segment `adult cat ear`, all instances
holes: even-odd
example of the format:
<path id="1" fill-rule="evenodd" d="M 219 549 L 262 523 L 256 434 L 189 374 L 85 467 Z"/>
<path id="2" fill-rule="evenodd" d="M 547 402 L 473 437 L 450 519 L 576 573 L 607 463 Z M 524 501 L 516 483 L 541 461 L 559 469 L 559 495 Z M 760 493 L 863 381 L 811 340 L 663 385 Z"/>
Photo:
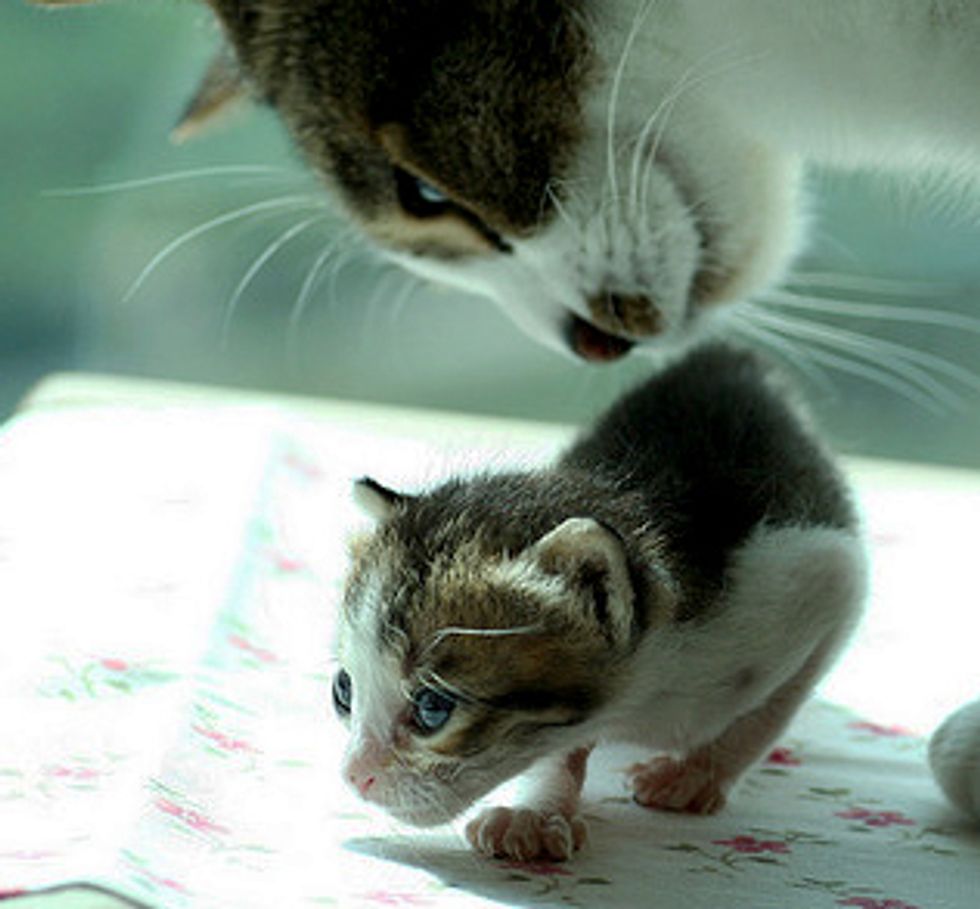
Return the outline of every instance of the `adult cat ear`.
<path id="1" fill-rule="evenodd" d="M 546 574 L 557 574 L 563 577 L 570 588 L 584 597 L 601 632 L 617 644 L 627 644 L 632 636 L 634 608 L 634 592 L 622 540 L 614 530 L 592 518 L 577 517 L 566 520 L 543 536 L 526 553 Z"/>
<path id="2" fill-rule="evenodd" d="M 353 493 L 355 502 L 370 516 L 379 521 L 385 520 L 391 516 L 399 505 L 408 501 L 410 497 L 397 492 L 368 477 L 363 477 L 354 483 Z"/>
<path id="3" fill-rule="evenodd" d="M 180 143 L 199 134 L 234 105 L 248 96 L 248 89 L 242 72 L 229 49 L 222 49 L 211 61 L 199 85 L 170 135 L 174 142 Z"/>

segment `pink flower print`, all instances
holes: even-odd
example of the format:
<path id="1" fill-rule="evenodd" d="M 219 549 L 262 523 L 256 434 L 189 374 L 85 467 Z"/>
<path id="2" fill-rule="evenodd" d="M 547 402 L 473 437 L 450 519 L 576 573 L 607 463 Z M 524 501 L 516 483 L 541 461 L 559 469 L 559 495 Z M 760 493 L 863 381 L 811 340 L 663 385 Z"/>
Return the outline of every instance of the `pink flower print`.
<path id="1" fill-rule="evenodd" d="M 196 832 L 216 834 L 227 834 L 229 830 L 196 811 L 187 807 L 181 806 L 166 798 L 158 798 L 155 804 L 159 810 L 175 818 Z"/>
<path id="2" fill-rule="evenodd" d="M 770 752 L 765 761 L 767 764 L 783 766 L 802 766 L 802 760 L 797 757 L 789 747 L 776 747 Z"/>
<path id="3" fill-rule="evenodd" d="M 308 480 L 316 480 L 322 477 L 322 470 L 316 464 L 295 452 L 289 452 L 284 459 L 284 464 L 295 473 Z"/>
<path id="4" fill-rule="evenodd" d="M 45 769 L 45 773 L 49 776 L 56 778 L 77 781 L 90 781 L 96 779 L 101 775 L 99 771 L 90 767 L 84 767 L 52 766 Z"/>
<path id="5" fill-rule="evenodd" d="M 901 737 L 908 737 L 915 734 L 911 731 L 898 725 L 884 725 L 866 721 L 856 721 L 848 724 L 848 728 L 869 733 L 875 736 L 888 738 Z"/>
<path id="6" fill-rule="evenodd" d="M 101 666 L 108 671 L 113 672 L 127 672 L 130 668 L 129 664 L 125 661 L 119 658 L 111 657 L 105 657 L 99 661 Z"/>
<path id="7" fill-rule="evenodd" d="M 273 565 L 278 572 L 285 574 L 295 574 L 300 573 L 306 570 L 306 565 L 301 559 L 282 550 L 270 550 L 270 558 Z"/>
<path id="8" fill-rule="evenodd" d="M 741 854 L 759 854 L 764 853 L 787 854 L 791 851 L 789 844 L 783 841 L 773 840 L 758 840 L 755 836 L 745 835 L 739 835 L 729 840 L 714 840 L 713 844 L 727 847 Z"/>
<path id="9" fill-rule="evenodd" d="M 859 907 L 859 909 L 920 909 L 918 907 L 900 900 L 894 899 L 876 899 L 868 897 L 851 897 L 846 899 L 838 900 L 838 905 L 846 906 Z"/>
<path id="10" fill-rule="evenodd" d="M 855 807 L 845 811 L 837 812 L 836 816 L 845 819 L 858 821 L 869 827 L 914 826 L 917 822 L 897 811 L 876 811 L 859 807 Z"/>
<path id="11" fill-rule="evenodd" d="M 255 645 L 240 635 L 236 634 L 232 634 L 228 636 L 228 642 L 237 649 L 252 656 L 261 662 L 268 664 L 279 662 L 275 654 L 268 650 Z"/>
<path id="12" fill-rule="evenodd" d="M 0 858 L 7 858 L 19 861 L 46 861 L 51 859 L 60 857 L 58 852 L 47 850 L 17 850 L 10 852 L 0 853 Z"/>
<path id="13" fill-rule="evenodd" d="M 232 752 L 257 753 L 257 749 L 245 740 L 232 738 L 216 730 L 211 729 L 198 725 L 193 725 L 192 729 L 224 751 Z"/>

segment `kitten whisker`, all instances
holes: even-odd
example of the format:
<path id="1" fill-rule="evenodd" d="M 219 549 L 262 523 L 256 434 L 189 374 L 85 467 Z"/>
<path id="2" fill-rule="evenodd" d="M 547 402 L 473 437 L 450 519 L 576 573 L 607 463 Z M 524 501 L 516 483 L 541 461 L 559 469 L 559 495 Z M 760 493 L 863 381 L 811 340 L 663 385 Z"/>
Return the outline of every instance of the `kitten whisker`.
<path id="1" fill-rule="evenodd" d="M 324 208 L 323 202 L 311 199 L 311 196 L 296 194 L 268 199 L 229 211 L 208 220 L 186 231 L 168 243 L 150 260 L 127 290 L 122 299 L 123 304 L 129 303 L 147 280 L 163 262 L 185 245 L 204 234 L 227 224 L 242 220 L 259 213 L 279 209 Z"/>
<path id="2" fill-rule="evenodd" d="M 286 168 L 268 165 L 221 165 L 217 166 L 187 169 L 169 173 L 84 186 L 55 188 L 42 191 L 40 196 L 53 198 L 78 197 L 146 189 L 178 182 L 225 177 L 229 178 L 242 177 L 268 177 L 285 180 L 309 180 L 309 175 L 304 172 L 290 170 Z"/>
<path id="3" fill-rule="evenodd" d="M 457 626 L 446 626 L 436 631 L 422 650 L 419 660 L 423 659 L 445 639 L 452 636 L 491 637 L 508 637 L 543 632 L 543 626 L 540 622 L 529 625 L 515 626 L 508 628 L 476 628 Z"/>
<path id="4" fill-rule="evenodd" d="M 266 248 L 255 260 L 245 273 L 231 295 L 226 305 L 221 330 L 221 347 L 226 348 L 229 339 L 231 323 L 241 298 L 248 287 L 269 260 L 281 249 L 315 223 L 324 221 L 327 215 L 316 215 L 305 219 L 290 227 L 269 244 Z"/>

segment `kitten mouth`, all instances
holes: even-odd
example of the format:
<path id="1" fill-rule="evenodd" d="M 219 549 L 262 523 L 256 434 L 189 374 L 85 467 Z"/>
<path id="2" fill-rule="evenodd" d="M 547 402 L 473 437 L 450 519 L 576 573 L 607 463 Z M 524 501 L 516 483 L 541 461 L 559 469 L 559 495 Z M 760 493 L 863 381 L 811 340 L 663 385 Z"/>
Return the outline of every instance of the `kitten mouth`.
<path id="1" fill-rule="evenodd" d="M 626 356 L 635 347 L 634 342 L 626 338 L 606 332 L 575 314 L 571 314 L 566 331 L 566 338 L 571 350 L 582 359 L 594 363 L 604 363 L 613 362 Z"/>

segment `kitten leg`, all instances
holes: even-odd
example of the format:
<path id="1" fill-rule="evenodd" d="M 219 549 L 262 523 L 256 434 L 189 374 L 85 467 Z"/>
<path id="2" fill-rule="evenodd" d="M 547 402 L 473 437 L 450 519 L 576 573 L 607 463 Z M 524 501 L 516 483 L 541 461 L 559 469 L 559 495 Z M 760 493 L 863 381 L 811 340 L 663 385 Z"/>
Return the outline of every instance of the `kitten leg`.
<path id="1" fill-rule="evenodd" d="M 826 665 L 828 647 L 820 646 L 810 657 L 799 672 L 770 696 L 763 705 L 736 720 L 716 739 L 691 751 L 682 758 L 659 756 L 630 768 L 635 801 L 647 807 L 698 814 L 712 814 L 724 808 L 729 791 L 746 770 L 760 758 L 785 728 L 809 693 Z"/>
<path id="2" fill-rule="evenodd" d="M 548 758 L 533 769 L 529 777 L 530 788 L 518 807 L 493 807 L 482 812 L 467 825 L 466 835 L 473 848 L 489 856 L 524 861 L 542 860 L 565 861 L 584 844 L 586 837 L 586 825 L 578 813 L 579 798 L 585 776 L 587 760 L 592 748 L 591 744 L 555 758 Z"/>
<path id="3" fill-rule="evenodd" d="M 790 528 L 759 533 L 740 553 L 731 577 L 733 588 L 728 605 L 733 617 L 747 617 L 748 638 L 727 629 L 723 637 L 738 658 L 752 658 L 757 666 L 765 666 L 770 659 L 795 650 L 806 655 L 796 672 L 772 690 L 759 692 L 760 701 L 735 708 L 736 719 L 711 740 L 692 749 L 681 758 L 661 756 L 629 768 L 636 802 L 649 807 L 700 814 L 714 813 L 722 808 L 733 785 L 767 750 L 788 724 L 832 661 L 852 627 L 864 596 L 865 566 L 862 548 L 851 533 L 821 529 Z M 758 629 L 766 626 L 779 629 L 777 636 L 768 643 Z M 757 646 L 751 641 L 752 629 L 756 629 Z"/>

